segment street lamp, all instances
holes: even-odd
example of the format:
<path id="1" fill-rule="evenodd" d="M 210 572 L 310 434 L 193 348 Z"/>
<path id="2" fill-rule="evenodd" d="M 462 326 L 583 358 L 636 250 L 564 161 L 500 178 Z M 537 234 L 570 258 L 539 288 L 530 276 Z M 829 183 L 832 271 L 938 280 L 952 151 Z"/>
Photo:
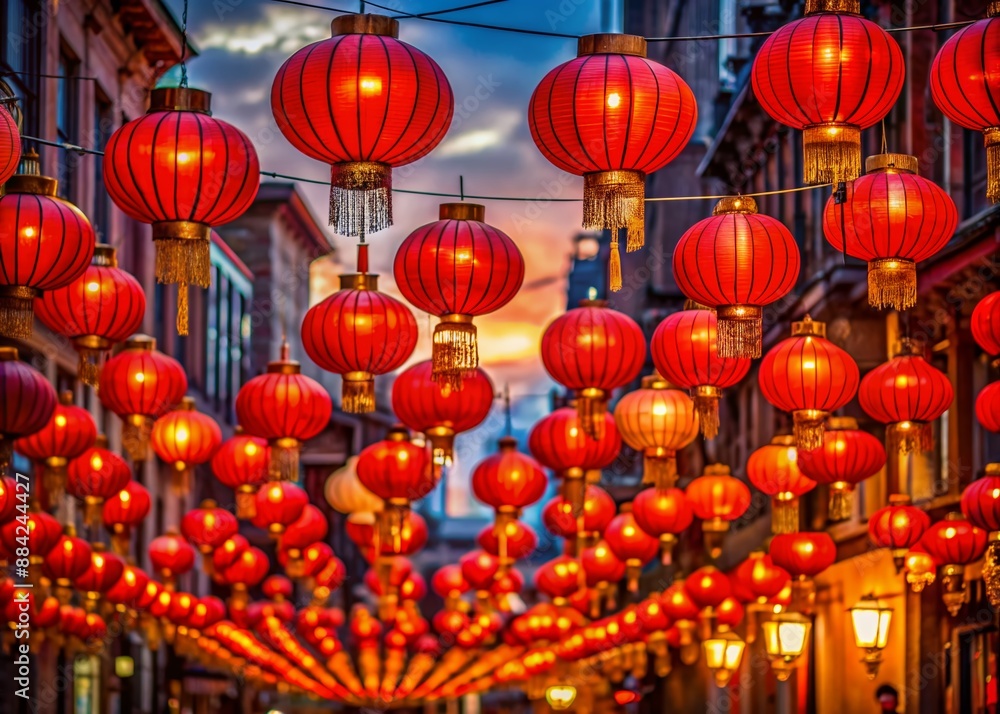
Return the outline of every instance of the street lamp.
<path id="1" fill-rule="evenodd" d="M 780 613 L 762 624 L 762 629 L 766 650 L 776 676 L 779 681 L 787 681 L 790 677 L 794 662 L 802 655 L 806 648 L 811 627 L 811 620 L 796 612 Z"/>
<path id="2" fill-rule="evenodd" d="M 546 689 L 545 696 L 547 702 L 552 710 L 567 710 L 572 706 L 576 698 L 577 691 L 574 686 L 567 684 L 552 685 Z"/>
<path id="3" fill-rule="evenodd" d="M 745 647 L 745 643 L 734 633 L 730 631 L 725 631 L 703 641 L 703 647 L 707 667 L 712 671 L 717 686 L 724 687 L 728 684 L 740 665 Z"/>
<path id="4" fill-rule="evenodd" d="M 882 660 L 882 652 L 887 644 L 893 609 L 886 606 L 871 594 L 867 594 L 850 610 L 856 645 L 865 651 L 863 662 L 865 663 L 868 677 L 871 680 L 875 678 Z"/>

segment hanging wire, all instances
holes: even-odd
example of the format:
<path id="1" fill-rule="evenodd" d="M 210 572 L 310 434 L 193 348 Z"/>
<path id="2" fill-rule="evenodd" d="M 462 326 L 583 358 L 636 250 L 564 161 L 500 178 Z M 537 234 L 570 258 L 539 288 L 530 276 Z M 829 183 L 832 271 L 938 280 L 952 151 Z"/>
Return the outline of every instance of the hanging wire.
<path id="1" fill-rule="evenodd" d="M 184 88 L 188 88 L 188 78 L 186 61 L 188 50 L 188 0 L 184 0 L 182 14 L 182 31 L 181 36 L 182 42 L 181 63 L 180 61 L 181 68 L 180 87 Z"/>

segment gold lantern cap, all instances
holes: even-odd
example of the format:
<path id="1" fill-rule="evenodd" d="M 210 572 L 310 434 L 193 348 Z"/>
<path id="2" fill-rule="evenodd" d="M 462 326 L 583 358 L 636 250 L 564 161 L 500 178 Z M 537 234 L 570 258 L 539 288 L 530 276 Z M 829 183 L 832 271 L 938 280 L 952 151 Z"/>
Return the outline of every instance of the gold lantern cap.
<path id="1" fill-rule="evenodd" d="M 211 94 L 203 90 L 186 87 L 160 87 L 152 90 L 150 96 L 150 105 L 148 113 L 171 111 L 187 111 L 210 115 Z"/>
<path id="2" fill-rule="evenodd" d="M 919 170 L 919 162 L 916 156 L 898 153 L 884 153 L 867 157 L 865 167 L 867 173 L 883 172 L 892 173 L 901 173 L 918 174 Z"/>
<path id="3" fill-rule="evenodd" d="M 647 53 L 647 43 L 644 37 L 640 36 L 616 33 L 599 33 L 580 37 L 578 41 L 578 57 L 601 54 L 613 54 L 646 57 Z"/>
<path id="4" fill-rule="evenodd" d="M 387 16 L 374 14 L 350 14 L 339 16 L 333 19 L 331 25 L 332 37 L 351 34 L 375 35 L 398 38 L 399 32 L 399 25 L 398 20 Z"/>
<path id="5" fill-rule="evenodd" d="M 747 196 L 733 196 L 724 198 L 718 201 L 713 210 L 713 215 L 716 216 L 728 214 L 758 214 L 758 207 L 754 198 Z"/>
<path id="6" fill-rule="evenodd" d="M 813 320 L 809 314 L 806 314 L 802 321 L 792 322 L 791 331 L 792 336 L 810 336 L 826 338 L 826 323 Z"/>

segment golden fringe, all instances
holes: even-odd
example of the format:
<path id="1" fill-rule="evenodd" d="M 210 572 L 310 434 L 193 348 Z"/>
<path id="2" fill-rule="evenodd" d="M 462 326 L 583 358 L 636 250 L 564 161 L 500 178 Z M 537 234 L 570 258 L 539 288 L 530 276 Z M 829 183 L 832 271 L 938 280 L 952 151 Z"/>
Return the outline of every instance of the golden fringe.
<path id="1" fill-rule="evenodd" d="M 342 385 L 342 395 L 341 404 L 343 412 L 354 414 L 364 414 L 373 412 L 375 408 L 375 398 L 374 377 L 363 380 L 352 380 L 344 379 Z"/>
<path id="2" fill-rule="evenodd" d="M 670 533 L 665 533 L 659 537 L 661 561 L 662 565 L 666 566 L 670 566 L 672 563 L 673 550 L 677 543 L 677 539 L 675 535 Z"/>
<path id="3" fill-rule="evenodd" d="M 210 241 L 198 239 L 155 239 L 155 276 L 159 283 L 192 285 L 207 288 L 211 283 Z"/>
<path id="4" fill-rule="evenodd" d="M 816 410 L 798 410 L 793 412 L 794 432 L 797 449 L 804 451 L 811 451 L 821 448 L 824 444 L 824 421 L 828 413 Z"/>
<path id="5" fill-rule="evenodd" d="M 804 183 L 811 185 L 831 183 L 835 184 L 852 181 L 859 177 L 862 171 L 861 132 L 859 127 L 847 124 L 828 123 L 806 127 L 803 132 L 803 149 Z"/>
<path id="6" fill-rule="evenodd" d="M 180 283 L 177 288 L 178 292 L 177 305 L 176 328 L 178 335 L 185 336 L 189 334 L 189 289 L 187 284 Z"/>
<path id="7" fill-rule="evenodd" d="M 286 573 L 289 578 L 297 580 L 305 576 L 305 562 L 301 557 L 293 558 L 290 557 L 285 568 Z"/>
<path id="8" fill-rule="evenodd" d="M 79 351 L 78 362 L 78 376 L 86 385 L 90 386 L 96 390 L 98 386 L 102 363 L 102 352 L 98 350 L 83 349 Z"/>
<path id="9" fill-rule="evenodd" d="M 849 520 L 853 512 L 854 500 L 854 492 L 845 486 L 841 487 L 833 486 L 830 491 L 828 505 L 828 520 L 836 522 Z"/>
<path id="10" fill-rule="evenodd" d="M 930 423 L 910 422 L 901 424 L 893 424 L 889 426 L 889 434 L 890 442 L 894 444 L 898 453 L 903 454 L 926 452 L 932 451 L 934 446 L 932 429 Z"/>
<path id="11" fill-rule="evenodd" d="M 717 355 L 722 358 L 760 358 L 762 353 L 762 322 L 759 317 L 748 319 L 734 319 L 720 316 L 717 321 Z"/>
<path id="12" fill-rule="evenodd" d="M 609 264 L 609 287 L 611 292 L 619 292 L 622 288 L 622 270 L 619 243 L 616 236 L 611 242 L 611 246 Z"/>
<path id="13" fill-rule="evenodd" d="M 860 0 L 806 0 L 806 4 L 804 13 L 806 15 L 818 12 L 832 12 L 860 14 Z"/>
<path id="14" fill-rule="evenodd" d="M 987 548 L 985 561 L 982 570 L 982 574 L 986 589 L 987 596 L 990 603 L 995 609 L 1000 608 L 1000 541 L 992 541 Z"/>
<path id="15" fill-rule="evenodd" d="M 645 177 L 642 172 L 623 170 L 597 172 L 585 174 L 583 226 L 587 228 L 607 229 L 616 234 L 619 229 L 625 228 L 627 232 L 626 250 L 632 252 L 644 246 L 645 199 Z"/>
<path id="16" fill-rule="evenodd" d="M 345 162 L 331 166 L 331 187 L 329 203 L 329 223 L 338 234 L 349 236 L 364 236 L 388 228 L 393 222 L 391 193 L 392 177 L 391 165 L 374 162 Z"/>
<path id="17" fill-rule="evenodd" d="M 154 421 L 150 417 L 139 416 L 127 419 L 123 422 L 122 431 L 122 446 L 132 461 L 144 461 L 148 459 L 148 448 L 150 435 Z"/>
<path id="18" fill-rule="evenodd" d="M 66 465 L 51 465 L 47 464 L 42 471 L 42 481 L 49 503 L 54 504 L 59 503 L 62 499 L 65 493 L 65 488 L 67 480 L 67 469 Z"/>
<path id="19" fill-rule="evenodd" d="M 916 267 L 913 261 L 893 258 L 870 261 L 868 265 L 868 304 L 878 309 L 891 308 L 898 311 L 908 309 L 916 304 L 917 294 L 917 278 Z"/>
<path id="20" fill-rule="evenodd" d="M 256 492 L 252 491 L 236 490 L 235 495 L 236 515 L 239 520 L 249 520 L 256 516 Z"/>
<path id="21" fill-rule="evenodd" d="M 113 533 L 110 538 L 112 551 L 116 554 L 124 557 L 129 555 L 131 543 L 130 533 L 126 532 L 121 533 Z"/>
<path id="22" fill-rule="evenodd" d="M 435 328 L 433 335 L 432 358 L 432 381 L 447 385 L 454 389 L 461 389 L 463 379 L 477 368 L 479 360 L 477 330 L 476 326 L 470 322 L 460 322 L 442 321 Z"/>
<path id="23" fill-rule="evenodd" d="M 300 445 L 297 443 L 293 445 L 285 444 L 272 444 L 270 449 L 269 478 L 273 481 L 298 481 Z"/>
<path id="24" fill-rule="evenodd" d="M 86 500 L 84 506 L 84 521 L 91 528 L 96 529 L 101 528 L 103 508 L 103 500 Z"/>
<path id="25" fill-rule="evenodd" d="M 984 133 L 986 150 L 987 170 L 987 196 L 991 203 L 1000 203 L 1000 127 L 987 129 Z"/>
<path id="26" fill-rule="evenodd" d="M 698 416 L 701 430 L 703 437 L 710 440 L 715 438 L 718 433 L 720 424 L 719 415 L 719 401 L 718 397 L 695 394 L 693 399 L 696 412 Z"/>
<path id="27" fill-rule="evenodd" d="M 16 339 L 27 339 L 32 335 L 33 312 L 33 299 L 13 296 L 0 296 L 0 335 Z"/>
<path id="28" fill-rule="evenodd" d="M 652 485 L 660 491 L 674 487 L 678 476 L 676 460 L 675 456 L 658 456 L 645 454 L 643 461 L 643 478 L 642 483 Z"/>
<path id="29" fill-rule="evenodd" d="M 191 490 L 191 483 L 192 471 L 186 468 L 182 469 L 174 468 L 171 473 L 170 485 L 172 494 L 181 497 L 187 496 Z"/>
<path id="30" fill-rule="evenodd" d="M 795 533 L 799 531 L 799 503 L 797 498 L 786 500 L 780 500 L 776 498 L 772 498 L 772 514 L 771 518 L 772 526 L 772 533 L 776 535 L 780 534 Z"/>
<path id="31" fill-rule="evenodd" d="M 606 426 L 607 398 L 602 391 L 598 394 L 592 395 L 578 394 L 576 402 L 578 416 L 583 432 L 595 440 L 599 440 L 604 437 Z"/>
<path id="32" fill-rule="evenodd" d="M 570 504 L 572 517 L 576 519 L 582 518 L 584 511 L 586 484 L 583 478 L 564 478 L 563 482 L 562 495 L 565 502 Z"/>

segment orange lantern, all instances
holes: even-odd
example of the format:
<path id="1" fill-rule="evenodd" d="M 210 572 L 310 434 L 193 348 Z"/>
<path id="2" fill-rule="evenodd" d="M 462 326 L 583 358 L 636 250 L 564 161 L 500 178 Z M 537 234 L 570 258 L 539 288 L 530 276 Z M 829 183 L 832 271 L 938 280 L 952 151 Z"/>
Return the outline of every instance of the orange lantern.
<path id="1" fill-rule="evenodd" d="M 190 490 L 190 480 L 194 468 L 209 461 L 221 445 L 222 435 L 219 426 L 211 417 L 196 411 L 194 399 L 190 397 L 184 397 L 177 408 L 161 417 L 154 424 L 150 438 L 153 449 L 159 458 L 172 466 L 172 486 L 177 495 L 186 495 Z"/>
<path id="2" fill-rule="evenodd" d="M 707 546 L 713 558 L 721 554 L 721 543 L 722 535 L 729 530 L 729 524 L 743 515 L 752 503 L 750 489 L 741 481 L 731 476 L 729 467 L 722 464 L 713 464 L 705 467 L 702 475 L 689 483 L 686 489 L 686 496 L 695 516 L 702 520 L 702 529 L 705 536 Z"/>
<path id="3" fill-rule="evenodd" d="M 778 435 L 773 438 L 770 443 L 754 451 L 749 458 L 746 469 L 748 478 L 755 487 L 772 498 L 772 532 L 778 534 L 796 532 L 799 527 L 799 513 L 798 498 L 814 488 L 817 484 L 803 475 L 797 464 L 798 455 L 794 437 L 787 435 Z"/>
<path id="4" fill-rule="evenodd" d="M 660 546 L 658 540 L 641 529 L 636 521 L 631 504 L 622 504 L 619 513 L 605 529 L 605 538 L 615 555 L 626 564 L 626 573 L 629 591 L 635 592 L 638 588 L 638 579 L 643 567 L 657 556 Z"/>

